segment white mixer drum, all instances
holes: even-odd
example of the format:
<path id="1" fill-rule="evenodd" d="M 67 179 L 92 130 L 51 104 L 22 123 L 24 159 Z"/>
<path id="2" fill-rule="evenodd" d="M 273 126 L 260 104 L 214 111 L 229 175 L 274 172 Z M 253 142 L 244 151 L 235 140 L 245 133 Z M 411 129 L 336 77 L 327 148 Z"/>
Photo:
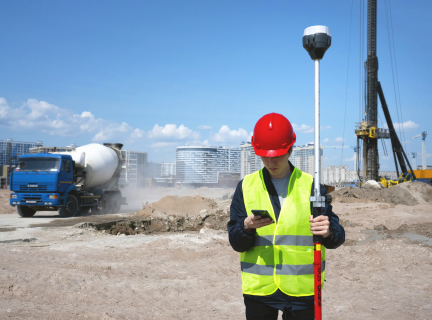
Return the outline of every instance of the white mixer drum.
<path id="1" fill-rule="evenodd" d="M 96 187 L 110 180 L 115 172 L 119 164 L 120 160 L 116 152 L 112 149 L 108 147 L 98 144 L 90 144 L 80 147 L 76 148 L 76 153 L 85 153 L 85 166 L 84 171 L 86 171 L 86 176 L 84 186 L 87 189 Z"/>

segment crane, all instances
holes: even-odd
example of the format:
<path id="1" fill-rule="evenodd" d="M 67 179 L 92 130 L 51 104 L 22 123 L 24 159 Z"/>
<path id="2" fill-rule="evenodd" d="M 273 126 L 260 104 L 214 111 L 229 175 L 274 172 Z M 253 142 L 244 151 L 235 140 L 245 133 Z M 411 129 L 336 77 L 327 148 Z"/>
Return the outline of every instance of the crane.
<path id="1" fill-rule="evenodd" d="M 415 171 L 417 169 L 416 160 L 417 153 L 413 152 L 411 153 L 413 157 L 413 167 Z"/>
<path id="2" fill-rule="evenodd" d="M 425 141 L 427 134 L 428 136 L 428 131 L 425 131 L 421 133 L 412 138 L 413 139 L 417 138 L 421 136 L 422 136 L 422 169 L 425 170 L 427 169 L 426 162 L 426 150 Z"/>

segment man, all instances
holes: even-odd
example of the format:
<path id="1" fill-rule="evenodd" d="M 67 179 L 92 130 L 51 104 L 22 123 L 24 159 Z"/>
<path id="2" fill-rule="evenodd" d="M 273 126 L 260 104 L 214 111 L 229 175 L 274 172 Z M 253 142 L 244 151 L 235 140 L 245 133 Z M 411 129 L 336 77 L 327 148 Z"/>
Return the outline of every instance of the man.
<path id="1" fill-rule="evenodd" d="M 323 236 L 322 267 L 322 283 L 324 283 L 325 269 L 325 249 L 335 249 L 345 242 L 345 233 L 337 217 L 332 211 L 332 207 L 329 203 L 323 208 L 321 216 L 313 218 L 309 197 L 314 195 L 313 187 L 314 183 L 312 176 L 294 167 L 289 160 L 296 137 L 290 122 L 281 114 L 272 113 L 264 116 L 255 125 L 252 142 L 256 155 L 260 156 L 265 167 L 245 177 L 238 185 L 234 194 L 230 209 L 230 220 L 228 224 L 229 240 L 234 250 L 241 252 L 242 286 L 247 320 L 277 320 L 279 310 L 284 311 L 284 319 L 314 319 L 314 311 L 313 262 L 314 258 L 313 235 Z M 263 218 L 252 215 L 252 210 L 267 210 L 272 218 Z M 326 194 L 326 189 L 321 185 L 320 190 L 322 196 Z"/>

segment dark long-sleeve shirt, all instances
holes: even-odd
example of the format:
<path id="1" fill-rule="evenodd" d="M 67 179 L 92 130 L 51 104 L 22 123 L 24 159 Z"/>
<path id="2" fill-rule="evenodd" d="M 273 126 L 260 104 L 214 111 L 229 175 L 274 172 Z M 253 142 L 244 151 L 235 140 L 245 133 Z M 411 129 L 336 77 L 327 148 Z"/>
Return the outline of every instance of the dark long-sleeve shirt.
<path id="1" fill-rule="evenodd" d="M 238 252 L 244 252 L 254 246 L 255 240 L 255 228 L 251 232 L 247 232 L 244 227 L 244 221 L 247 217 L 247 213 L 244 202 L 242 186 L 242 181 L 240 181 L 235 191 L 230 208 L 230 220 L 228 224 L 229 241 L 233 249 Z M 286 295 L 278 289 L 274 294 L 267 296 L 263 296 L 243 295 L 247 298 L 257 300 L 265 303 L 273 307 L 282 310 L 285 306 L 294 310 L 301 310 L 313 308 L 313 296 L 299 297 L 291 297 Z M 332 204 L 326 204 L 321 213 L 329 217 L 331 236 L 323 239 L 322 244 L 328 249 L 335 249 L 344 243 L 345 239 L 345 232 L 343 228 L 339 223 L 339 218 L 332 210 Z M 275 215 L 277 220 L 280 214 L 281 207 L 278 195 L 272 183 L 270 174 L 266 168 L 263 168 L 263 175 L 265 184 L 268 191 Z M 324 186 L 320 185 L 320 194 L 324 196 L 327 192 Z M 314 184 L 312 184 L 311 196 L 314 196 Z M 294 167 L 290 162 L 289 164 L 293 173 Z M 312 211 L 312 202 L 311 204 L 311 213 Z"/>

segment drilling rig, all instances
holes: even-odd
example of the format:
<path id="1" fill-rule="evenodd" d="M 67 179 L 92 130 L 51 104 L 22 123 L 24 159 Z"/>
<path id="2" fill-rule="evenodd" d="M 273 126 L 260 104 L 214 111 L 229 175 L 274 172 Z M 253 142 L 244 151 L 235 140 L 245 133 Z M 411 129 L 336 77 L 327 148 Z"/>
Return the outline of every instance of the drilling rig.
<path id="1" fill-rule="evenodd" d="M 356 124 L 355 132 L 357 136 L 357 151 L 362 140 L 363 148 L 362 160 L 363 164 L 363 181 L 373 180 L 379 181 L 379 166 L 378 139 L 390 139 L 392 147 L 392 151 L 395 163 L 397 175 L 399 176 L 399 167 L 402 173 L 408 173 L 407 164 L 412 172 L 413 171 L 395 130 L 381 85 L 378 79 L 377 37 L 377 0 L 368 0 L 367 15 L 367 59 L 365 63 L 366 77 L 366 103 L 363 121 Z M 379 97 L 385 118 L 389 129 L 378 128 L 378 97 Z M 414 173 L 412 178 L 416 179 Z"/>

